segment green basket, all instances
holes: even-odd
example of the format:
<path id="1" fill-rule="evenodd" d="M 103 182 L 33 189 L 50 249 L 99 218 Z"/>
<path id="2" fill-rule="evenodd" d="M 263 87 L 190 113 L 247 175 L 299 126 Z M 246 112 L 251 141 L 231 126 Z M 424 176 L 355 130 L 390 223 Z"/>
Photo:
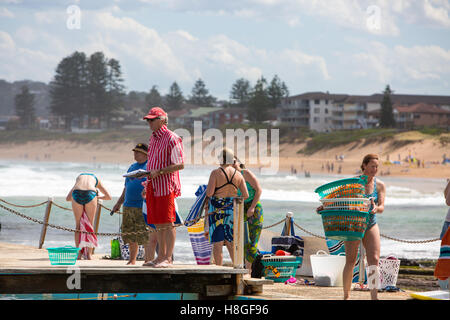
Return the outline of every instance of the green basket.
<path id="1" fill-rule="evenodd" d="M 339 197 L 350 198 L 355 198 L 362 197 L 365 192 L 364 187 L 367 182 L 367 176 L 360 176 L 362 177 L 349 178 L 338 180 L 328 183 L 316 188 L 315 193 L 318 193 L 321 199 L 328 197 L 334 193 L 338 191 L 341 193 L 336 196 L 331 197 L 333 198 Z"/>
<path id="2" fill-rule="evenodd" d="M 281 256 L 273 256 L 269 258 L 262 258 L 261 261 L 264 267 L 264 271 L 263 274 L 266 279 L 272 280 L 275 282 L 284 282 L 291 277 L 295 277 L 297 269 L 302 263 L 302 257 L 296 257 L 295 259 L 287 261 L 287 257 Z M 291 256 L 287 256 L 290 258 Z"/>
<path id="3" fill-rule="evenodd" d="M 51 265 L 74 265 L 76 262 L 80 248 L 78 248 L 70 246 L 63 246 L 65 247 L 61 247 L 47 248 Z"/>
<path id="4" fill-rule="evenodd" d="M 320 212 L 321 214 L 325 235 L 327 238 L 344 241 L 353 241 L 362 239 L 367 228 L 369 217 L 369 213 L 360 211 L 348 210 L 325 210 Z"/>

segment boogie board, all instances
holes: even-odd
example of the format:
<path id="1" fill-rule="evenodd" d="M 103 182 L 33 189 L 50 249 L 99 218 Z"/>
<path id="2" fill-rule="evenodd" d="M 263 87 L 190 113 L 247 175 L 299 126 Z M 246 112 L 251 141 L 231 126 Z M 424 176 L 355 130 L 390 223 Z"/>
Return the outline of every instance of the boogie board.
<path id="1" fill-rule="evenodd" d="M 445 290 L 438 290 L 434 291 L 418 292 L 410 293 L 410 294 L 412 298 L 420 300 L 450 300 L 450 296 L 449 291 Z"/>

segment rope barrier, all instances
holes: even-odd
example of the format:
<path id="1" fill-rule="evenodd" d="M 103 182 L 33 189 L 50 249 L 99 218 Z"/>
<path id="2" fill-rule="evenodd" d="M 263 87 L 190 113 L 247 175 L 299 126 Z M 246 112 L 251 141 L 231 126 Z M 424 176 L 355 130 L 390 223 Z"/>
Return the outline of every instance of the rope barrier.
<path id="1" fill-rule="evenodd" d="M 149 228 L 149 230 L 124 233 L 103 233 L 89 232 L 66 227 L 47 223 L 38 219 L 33 218 L 0 204 L 0 208 L 1 208 L 18 216 L 36 223 L 46 225 L 49 227 L 65 231 L 91 234 L 95 234 L 98 236 L 118 236 L 137 235 L 146 232 L 150 232 L 150 233 L 179 227 L 185 224 L 177 224 L 169 227 L 153 229 L 154 228 Z M 382 234 L 380 236 L 390 240 L 406 243 L 415 244 L 435 242 L 441 240 L 438 238 L 423 240 L 405 240 L 392 237 Z M 1 199 L 0 202 L 13 206 L 24 208 L 31 208 L 41 206 L 48 203 L 49 200 L 38 204 L 26 206 L 13 204 Z M 315 234 L 307 230 L 294 222 L 294 226 L 306 233 L 318 238 L 326 239 L 326 237 Z M 285 218 L 279 221 L 262 229 L 268 229 L 276 226 L 284 222 Z M 201 219 L 205 217 L 201 214 L 198 218 L 184 222 L 197 223 Z M 70 209 L 59 205 L 52 201 L 52 204 L 64 210 L 72 211 Z M 213 212 L 206 214 L 209 215 L 213 214 L 223 208 L 219 208 Z M 112 211 L 101 204 L 100 206 L 110 211 Z M 123 214 L 123 212 L 114 212 L 116 213 Z"/>

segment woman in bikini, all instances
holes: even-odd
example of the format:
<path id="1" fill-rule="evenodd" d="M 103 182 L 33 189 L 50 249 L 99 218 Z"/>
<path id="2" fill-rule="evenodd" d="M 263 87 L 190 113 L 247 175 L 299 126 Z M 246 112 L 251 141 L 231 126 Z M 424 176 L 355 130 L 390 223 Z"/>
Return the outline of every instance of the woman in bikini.
<path id="1" fill-rule="evenodd" d="M 205 227 L 205 234 L 213 245 L 213 256 L 216 265 L 223 265 L 223 254 L 222 249 L 225 244 L 233 261 L 233 198 L 237 196 L 239 188 L 244 199 L 248 198 L 248 193 L 245 181 L 241 173 L 233 167 L 235 160 L 234 153 L 230 150 L 225 148 L 219 157 L 220 163 L 220 167 L 211 172 L 206 192 L 206 196 L 209 200 L 207 224 Z"/>
<path id="2" fill-rule="evenodd" d="M 111 200 L 111 196 L 94 174 L 88 173 L 81 173 L 76 179 L 75 184 L 66 197 L 66 201 L 71 201 L 76 223 L 76 230 L 80 230 L 80 227 L 83 214 L 84 212 L 92 226 L 97 208 L 97 199 Z M 78 248 L 80 244 L 80 232 L 75 232 L 75 244 Z M 87 259 L 91 259 L 92 247 L 87 252 Z M 100 190 L 103 196 L 98 196 L 98 191 Z"/>

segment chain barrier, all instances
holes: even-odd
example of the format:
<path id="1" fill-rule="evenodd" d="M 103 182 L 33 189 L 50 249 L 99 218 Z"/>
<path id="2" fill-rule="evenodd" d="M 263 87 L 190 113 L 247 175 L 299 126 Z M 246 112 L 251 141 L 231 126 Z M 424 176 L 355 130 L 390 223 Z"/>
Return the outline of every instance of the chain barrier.
<path id="1" fill-rule="evenodd" d="M 149 230 L 124 233 L 103 233 L 89 232 L 52 224 L 46 223 L 38 219 L 27 216 L 26 215 L 0 204 L 0 208 L 1 208 L 18 216 L 36 223 L 46 225 L 49 227 L 65 231 L 92 234 L 99 236 L 108 236 L 112 237 L 132 235 L 137 235 L 146 232 L 150 232 L 150 233 L 179 227 L 185 224 L 176 224 L 172 226 L 154 229 L 155 228 L 149 228 Z M 436 242 L 441 240 L 439 238 L 424 240 L 405 240 L 392 237 L 382 234 L 380 236 L 390 240 L 406 243 L 415 244 Z M 50 200 L 34 205 L 25 206 L 12 204 L 0 198 L 0 202 L 13 206 L 24 208 L 31 208 L 41 206 L 45 204 L 52 200 Z M 296 223 L 294 222 L 294 226 L 306 233 L 318 238 L 326 239 L 326 237 L 315 234 L 305 229 Z M 284 222 L 285 218 L 280 221 L 268 226 L 261 228 L 264 229 L 268 229 L 276 226 Z M 206 216 L 201 215 L 193 220 L 186 221 L 187 222 L 194 224 Z M 208 216 L 218 212 L 218 211 L 232 205 L 228 204 L 229 205 L 216 209 L 215 211 L 205 214 Z M 52 201 L 52 204 L 64 210 L 72 211 L 71 209 L 61 206 Z M 112 210 L 100 204 L 101 207 L 109 211 Z M 114 212 L 116 213 L 123 214 L 123 212 Z"/>

